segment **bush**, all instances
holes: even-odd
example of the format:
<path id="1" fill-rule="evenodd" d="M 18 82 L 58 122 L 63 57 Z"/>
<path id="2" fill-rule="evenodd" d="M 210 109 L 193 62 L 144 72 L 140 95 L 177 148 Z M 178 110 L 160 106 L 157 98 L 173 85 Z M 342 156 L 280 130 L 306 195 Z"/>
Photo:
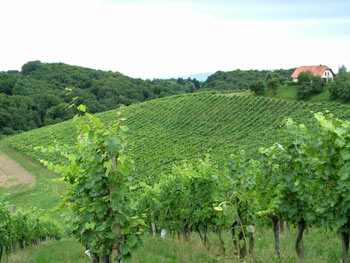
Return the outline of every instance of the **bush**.
<path id="1" fill-rule="evenodd" d="M 350 101 L 350 72 L 346 73 L 344 73 L 340 74 L 335 77 L 333 82 L 330 84 L 329 89 L 330 94 L 332 99 L 339 99 L 343 101 L 348 102 Z"/>
<path id="2" fill-rule="evenodd" d="M 249 87 L 250 90 L 257 94 L 262 94 L 264 92 L 265 88 L 265 84 L 263 80 L 259 80 L 252 82 Z"/>

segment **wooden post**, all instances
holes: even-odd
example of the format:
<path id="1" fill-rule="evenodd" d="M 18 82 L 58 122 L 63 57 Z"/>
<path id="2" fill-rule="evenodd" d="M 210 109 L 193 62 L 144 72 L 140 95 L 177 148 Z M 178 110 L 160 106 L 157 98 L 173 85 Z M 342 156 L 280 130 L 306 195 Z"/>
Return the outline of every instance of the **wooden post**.
<path id="1" fill-rule="evenodd" d="M 156 230 L 155 223 L 153 222 L 151 223 L 152 231 L 152 236 L 155 237 L 156 235 Z"/>
<path id="2" fill-rule="evenodd" d="M 112 227 L 112 231 L 115 235 L 114 242 L 112 249 L 112 262 L 124 262 L 124 259 L 118 260 L 115 259 L 118 258 L 120 251 L 118 240 L 118 236 L 119 237 L 121 233 L 120 216 L 118 213 L 119 213 L 119 201 L 118 194 L 115 198 L 115 204 L 117 207 L 117 214 L 116 216 L 113 210 L 114 209 L 110 209 L 110 216 L 115 217 L 115 215 L 118 221 L 119 222 L 115 222 Z M 110 195 L 114 195 L 116 192 L 116 185 L 114 185 L 110 187 Z M 115 170 L 117 170 L 117 166 L 118 162 L 117 157 L 114 157 L 113 159 L 113 163 L 115 167 Z"/>

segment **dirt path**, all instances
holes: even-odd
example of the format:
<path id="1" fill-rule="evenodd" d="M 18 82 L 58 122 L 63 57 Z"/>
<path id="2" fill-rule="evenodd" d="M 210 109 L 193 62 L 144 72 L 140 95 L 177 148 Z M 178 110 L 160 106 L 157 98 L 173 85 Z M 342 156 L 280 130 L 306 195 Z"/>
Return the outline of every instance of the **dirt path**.
<path id="1" fill-rule="evenodd" d="M 0 187 L 4 187 L 6 188 L 14 185 L 23 184 L 27 184 L 31 186 L 33 186 L 35 182 L 35 177 L 30 173 L 23 168 L 18 164 L 11 159 L 6 155 L 0 153 Z"/>

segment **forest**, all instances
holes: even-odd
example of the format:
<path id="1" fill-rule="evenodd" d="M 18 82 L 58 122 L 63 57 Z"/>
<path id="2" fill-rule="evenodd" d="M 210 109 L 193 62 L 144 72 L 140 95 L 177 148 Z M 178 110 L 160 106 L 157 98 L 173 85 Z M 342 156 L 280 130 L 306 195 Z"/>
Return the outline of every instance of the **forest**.
<path id="1" fill-rule="evenodd" d="M 0 134 L 9 135 L 60 122 L 72 118 L 75 113 L 73 109 L 68 108 L 68 104 L 73 100 L 67 94 L 66 89 L 71 89 L 73 97 L 77 97 L 76 103 L 86 105 L 89 112 L 95 113 L 117 108 L 122 104 L 126 105 L 171 95 L 193 92 L 201 86 L 197 80 L 172 79 L 168 80 L 146 80 L 131 78 L 117 72 L 105 71 L 91 69 L 59 63 L 43 63 L 39 61 L 32 61 L 23 65 L 21 71 L 14 71 L 0 72 Z"/>

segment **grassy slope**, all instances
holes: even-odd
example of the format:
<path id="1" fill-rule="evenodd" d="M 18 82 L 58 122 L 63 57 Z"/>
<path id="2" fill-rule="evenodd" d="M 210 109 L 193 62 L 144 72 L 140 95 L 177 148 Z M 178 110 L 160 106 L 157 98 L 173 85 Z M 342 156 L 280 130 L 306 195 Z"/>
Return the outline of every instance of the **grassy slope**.
<path id="1" fill-rule="evenodd" d="M 7 194 L 9 203 L 25 209 L 29 209 L 32 207 L 38 207 L 42 209 L 51 209 L 55 207 L 60 200 L 60 194 L 64 193 L 66 188 L 63 184 L 55 183 L 51 180 L 57 178 L 57 176 L 43 167 L 38 163 L 34 162 L 29 158 L 13 150 L 8 144 L 8 139 L 4 139 L 0 141 L 0 152 L 1 152 L 7 155 L 35 176 L 36 184 L 32 187 L 24 185 L 19 185 L 6 188 L 0 188 L 0 194 Z M 59 214 L 55 213 L 51 215 L 52 217 L 59 220 L 60 218 Z"/>
<path id="2" fill-rule="evenodd" d="M 266 92 L 262 95 L 266 97 L 285 99 L 288 100 L 297 100 L 297 86 L 281 86 L 277 89 L 276 94 L 274 94 L 270 91 L 264 91 Z"/>
<path id="3" fill-rule="evenodd" d="M 295 85 L 287 85 L 285 86 L 281 86 L 277 89 L 276 94 L 274 94 L 270 91 L 265 91 L 264 95 L 262 96 L 273 98 L 277 98 L 289 100 L 297 100 L 297 86 Z M 309 98 L 306 100 L 309 102 L 330 102 L 330 94 L 327 87 L 326 87 L 325 91 L 319 94 L 313 95 Z"/>
<path id="4" fill-rule="evenodd" d="M 253 155 L 260 146 L 270 145 L 281 138 L 277 133 L 283 119 L 290 116 L 303 123 L 309 123 L 312 112 L 323 111 L 327 109 L 335 113 L 338 117 L 350 119 L 350 106 L 331 102 L 315 103 L 309 103 L 261 97 L 250 95 L 235 94 L 221 95 L 204 93 L 169 97 L 133 105 L 126 108 L 127 125 L 129 129 L 128 149 L 133 156 L 137 169 L 136 183 L 141 181 L 151 184 L 158 180 L 161 173 L 168 172 L 171 168 L 173 163 L 178 163 L 185 159 L 190 160 L 196 160 L 203 157 L 206 153 L 210 153 L 213 158 L 220 166 L 233 150 L 241 147 Z M 17 150 L 37 160 L 47 158 L 58 162 L 57 156 L 44 155 L 33 150 L 34 146 L 54 144 L 55 139 L 61 143 L 73 144 L 75 135 L 73 122 L 69 121 L 35 130 L 12 137 L 10 143 Z M 98 115 L 107 122 L 114 118 L 114 112 L 110 111 Z"/>

